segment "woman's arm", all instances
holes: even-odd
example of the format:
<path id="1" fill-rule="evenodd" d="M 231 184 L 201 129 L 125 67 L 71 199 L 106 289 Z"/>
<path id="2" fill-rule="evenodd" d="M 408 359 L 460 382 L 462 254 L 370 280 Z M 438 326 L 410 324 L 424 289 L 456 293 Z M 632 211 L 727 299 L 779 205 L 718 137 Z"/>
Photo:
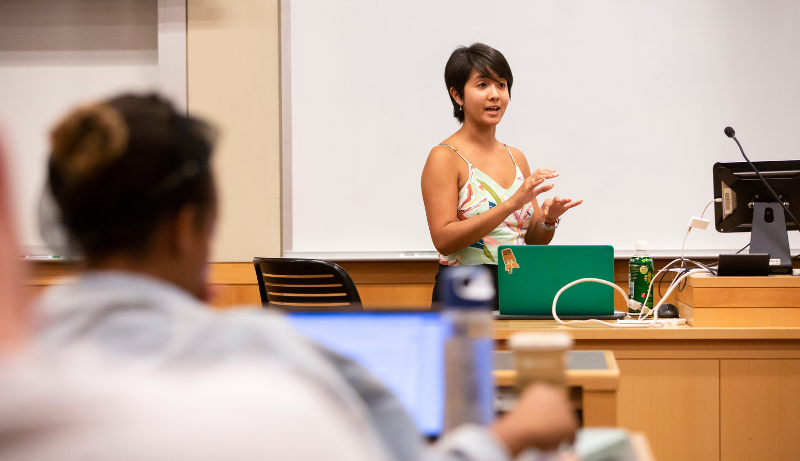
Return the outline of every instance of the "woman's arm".
<path id="1" fill-rule="evenodd" d="M 487 235 L 515 211 L 521 209 L 527 202 L 534 201 L 535 195 L 549 190 L 553 185 L 541 185 L 544 180 L 556 176 L 552 170 L 537 170 L 534 175 L 528 175 L 518 191 L 507 200 L 472 218 L 462 221 L 458 221 L 457 214 L 459 189 L 458 184 L 459 177 L 458 168 L 461 161 L 447 147 L 437 146 L 430 153 L 422 174 L 422 192 L 429 229 L 434 246 L 442 255 L 447 255 L 471 245 Z"/>
<path id="2" fill-rule="evenodd" d="M 554 234 L 554 230 L 545 230 L 540 227 L 538 223 L 540 209 L 537 201 L 535 198 L 530 202 L 533 208 L 531 220 L 529 223 L 526 235 L 524 240 L 525 244 L 534 245 L 532 244 L 544 245 L 548 244 L 552 239 Z M 530 168 L 526 158 L 522 152 L 515 148 L 511 148 L 516 162 L 524 176 L 529 176 Z"/>
<path id="3" fill-rule="evenodd" d="M 546 245 L 551 242 L 555 232 L 555 229 L 547 230 L 542 228 L 537 221 L 537 215 L 534 215 L 528 228 L 528 231 L 525 236 L 525 244 L 532 245 Z M 556 222 L 553 219 L 552 224 L 548 221 L 544 224 L 550 226 Z"/>

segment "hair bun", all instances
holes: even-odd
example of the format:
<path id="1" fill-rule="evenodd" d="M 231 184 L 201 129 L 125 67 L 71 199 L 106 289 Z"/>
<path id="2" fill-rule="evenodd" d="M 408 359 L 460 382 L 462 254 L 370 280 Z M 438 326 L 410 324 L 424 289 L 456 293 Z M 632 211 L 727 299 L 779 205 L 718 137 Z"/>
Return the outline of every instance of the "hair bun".
<path id="1" fill-rule="evenodd" d="M 117 110 L 106 104 L 96 103 L 77 108 L 65 116 L 51 131 L 51 160 L 65 178 L 76 180 L 91 175 L 123 154 L 127 148 L 129 136 L 128 128 L 123 117 Z"/>

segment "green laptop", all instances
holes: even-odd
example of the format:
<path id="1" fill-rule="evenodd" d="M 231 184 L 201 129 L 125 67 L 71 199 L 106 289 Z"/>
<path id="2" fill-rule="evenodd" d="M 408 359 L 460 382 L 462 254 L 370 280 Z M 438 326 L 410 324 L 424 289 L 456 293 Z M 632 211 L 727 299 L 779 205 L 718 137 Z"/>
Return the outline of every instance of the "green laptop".
<path id="1" fill-rule="evenodd" d="M 614 251 L 611 245 L 503 245 L 498 248 L 498 277 L 499 315 L 504 316 L 546 316 L 552 318 L 552 302 L 557 292 L 567 284 L 581 278 L 597 278 L 614 282 Z M 558 298 L 557 313 L 560 317 L 597 317 L 614 315 L 614 288 L 595 282 L 584 282 L 568 289 Z"/>

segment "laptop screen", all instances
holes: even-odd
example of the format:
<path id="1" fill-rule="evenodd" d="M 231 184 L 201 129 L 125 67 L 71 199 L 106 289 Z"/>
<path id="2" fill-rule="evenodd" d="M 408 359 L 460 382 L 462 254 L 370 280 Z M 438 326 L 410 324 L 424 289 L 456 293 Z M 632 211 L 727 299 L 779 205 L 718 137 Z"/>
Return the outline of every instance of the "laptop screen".
<path id="1" fill-rule="evenodd" d="M 422 433 L 431 436 L 439 435 L 442 431 L 444 420 L 445 390 L 444 345 L 451 333 L 451 324 L 438 313 L 292 313 L 288 315 L 289 322 L 302 334 L 322 345 L 361 364 L 380 380 L 398 397 Z"/>

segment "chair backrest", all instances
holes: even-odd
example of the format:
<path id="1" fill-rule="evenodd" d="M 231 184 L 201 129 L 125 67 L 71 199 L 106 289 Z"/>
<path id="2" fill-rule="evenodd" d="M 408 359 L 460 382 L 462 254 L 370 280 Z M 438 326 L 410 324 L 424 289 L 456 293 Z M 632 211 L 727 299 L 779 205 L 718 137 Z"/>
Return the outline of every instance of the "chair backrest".
<path id="1" fill-rule="evenodd" d="M 337 264 L 327 261 L 307 259 L 272 258 L 255 258 L 253 260 L 263 306 L 292 312 L 345 311 L 363 310 L 358 292 L 349 275 Z"/>

